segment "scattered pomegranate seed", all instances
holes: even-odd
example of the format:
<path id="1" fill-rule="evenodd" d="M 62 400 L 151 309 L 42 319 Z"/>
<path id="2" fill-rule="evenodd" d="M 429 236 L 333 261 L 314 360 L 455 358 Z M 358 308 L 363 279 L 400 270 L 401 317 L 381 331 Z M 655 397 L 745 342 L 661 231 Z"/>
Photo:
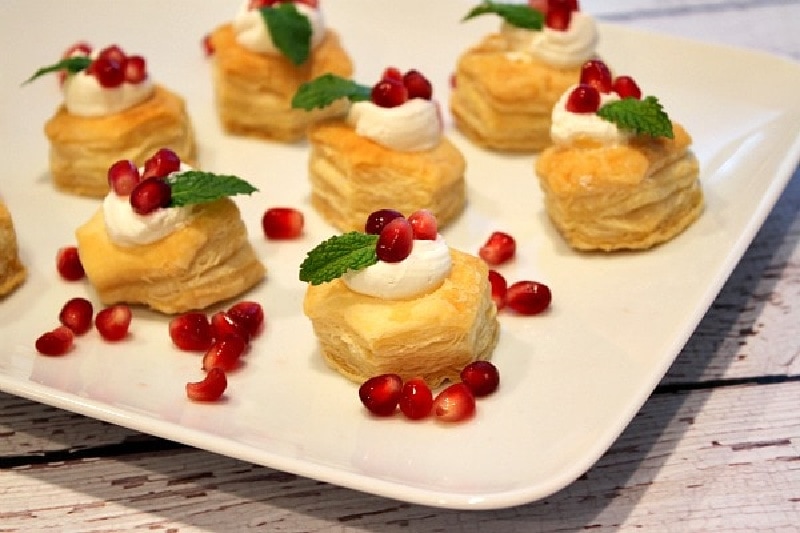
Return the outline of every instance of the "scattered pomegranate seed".
<path id="1" fill-rule="evenodd" d="M 139 184 L 141 180 L 137 166 L 131 160 L 121 160 L 114 163 L 109 169 L 107 175 L 109 185 L 111 189 L 119 196 L 125 197 L 130 195 L 135 186 Z"/>
<path id="2" fill-rule="evenodd" d="M 393 108 L 401 105 L 408 100 L 408 91 L 401 81 L 390 79 L 382 79 L 372 88 L 371 95 L 371 101 L 377 106 L 385 108 Z"/>
<path id="3" fill-rule="evenodd" d="M 612 74 L 606 63 L 598 59 L 587 60 L 582 66 L 579 83 L 594 86 L 600 93 L 609 93 L 612 89 Z"/>
<path id="4" fill-rule="evenodd" d="M 172 150 L 168 148 L 162 148 L 145 161 L 142 175 L 142 179 L 153 177 L 163 178 L 174 172 L 180 170 L 181 161 L 178 155 Z"/>
<path id="5" fill-rule="evenodd" d="M 506 302 L 506 306 L 519 314 L 526 315 L 536 315 L 546 310 L 550 305 L 552 298 L 551 291 L 546 285 L 539 282 L 531 281 L 519 281 L 508 287 Z"/>
<path id="6" fill-rule="evenodd" d="M 493 299 L 498 311 L 504 308 L 506 304 L 506 297 L 508 285 L 505 277 L 494 269 L 490 269 L 488 273 L 488 277 L 491 288 L 492 299 Z"/>
<path id="7" fill-rule="evenodd" d="M 422 378 L 411 378 L 403 384 L 398 402 L 400 410 L 406 417 L 412 420 L 418 420 L 426 417 L 431 413 L 433 405 L 433 395 L 431 390 Z"/>
<path id="8" fill-rule="evenodd" d="M 211 34 L 205 34 L 202 39 L 201 42 L 202 49 L 205 57 L 210 57 L 214 55 L 215 51 L 213 43 L 211 39 Z"/>
<path id="9" fill-rule="evenodd" d="M 81 335 L 87 332 L 91 329 L 93 321 L 93 305 L 89 300 L 80 297 L 76 297 L 67 301 L 62 308 L 59 314 L 59 320 L 61 324 L 69 328 L 75 335 Z"/>
<path id="10" fill-rule="evenodd" d="M 622 98 L 630 98 L 641 99 L 642 94 L 638 85 L 632 77 L 623 75 L 616 78 L 613 83 L 613 91 L 617 93 Z"/>
<path id="11" fill-rule="evenodd" d="M 35 342 L 35 348 L 40 354 L 48 356 L 60 356 L 66 354 L 72 347 L 74 338 L 74 334 L 72 330 L 66 326 L 63 325 L 41 335 Z"/>
<path id="12" fill-rule="evenodd" d="M 476 398 L 483 397 L 495 392 L 499 385 L 499 373 L 495 365 L 488 361 L 479 360 L 468 364 L 462 370 L 460 374 L 462 382 L 466 384 Z"/>
<path id="13" fill-rule="evenodd" d="M 124 78 L 127 83 L 138 84 L 144 81 L 147 77 L 146 59 L 138 54 L 133 56 L 128 56 L 125 60 L 123 66 Z"/>
<path id="14" fill-rule="evenodd" d="M 472 392 L 468 386 L 462 382 L 458 382 L 450 385 L 437 394 L 433 402 L 433 411 L 436 419 L 445 422 L 460 422 L 469 419 L 474 415 L 476 406 L 475 398 Z"/>
<path id="15" fill-rule="evenodd" d="M 483 246 L 479 250 L 478 254 L 488 265 L 500 265 L 514 258 L 516 251 L 516 241 L 511 235 L 498 231 L 494 231 L 490 236 Z"/>
<path id="16" fill-rule="evenodd" d="M 238 335 L 227 335 L 227 336 L 214 342 L 204 355 L 202 363 L 202 369 L 206 371 L 217 368 L 227 372 L 234 370 L 238 368 L 241 355 L 242 355 L 247 347 L 247 342 Z"/>
<path id="17" fill-rule="evenodd" d="M 219 400 L 227 387 L 227 378 L 225 372 L 219 368 L 212 368 L 208 372 L 203 380 L 198 382 L 191 382 L 186 384 L 186 390 L 187 396 L 191 401 L 206 402 L 211 402 Z"/>
<path id="18" fill-rule="evenodd" d="M 365 225 L 365 233 L 375 235 L 379 235 L 388 222 L 396 218 L 404 216 L 398 211 L 390 209 L 380 209 L 370 214 Z"/>
<path id="19" fill-rule="evenodd" d="M 108 341 L 117 341 L 121 340 L 127 336 L 132 318 L 132 314 L 131 309 L 126 305 L 122 304 L 118 304 L 106 308 L 98 312 L 95 318 L 95 326 L 102 338 Z"/>
<path id="20" fill-rule="evenodd" d="M 388 416 L 394 413 L 398 405 L 402 389 L 402 379 L 396 374 L 384 374 L 367 379 L 359 388 L 359 396 L 361 401 L 368 411 L 378 416 Z"/>
<path id="21" fill-rule="evenodd" d="M 247 331 L 250 338 L 257 336 L 261 332 L 264 322 L 264 312 L 262 307 L 259 303 L 251 301 L 240 301 L 229 308 L 227 312 L 228 316 L 234 321 L 242 325 Z"/>
<path id="22" fill-rule="evenodd" d="M 262 217 L 262 228 L 266 238 L 276 240 L 286 240 L 297 239 L 302 235 L 304 224 L 304 216 L 302 212 L 294 208 L 286 207 L 274 207 L 266 210 Z"/>
<path id="23" fill-rule="evenodd" d="M 418 98 L 427 100 L 431 100 L 433 90 L 432 85 L 426 77 L 418 71 L 411 69 L 403 77 L 403 83 L 407 90 L 409 99 Z"/>
<path id="24" fill-rule="evenodd" d="M 162 178 L 151 177 L 143 180 L 134 187 L 130 195 L 130 203 L 134 211 L 140 215 L 146 215 L 155 211 L 160 208 L 165 208 L 169 206 L 171 201 L 171 189 L 169 184 Z"/>
<path id="25" fill-rule="evenodd" d="M 200 312 L 188 312 L 174 317 L 170 320 L 168 328 L 170 337 L 173 342 L 179 349 L 187 351 L 195 351 L 199 352 L 209 349 L 214 341 L 214 334 L 210 323 L 206 315 Z"/>
<path id="26" fill-rule="evenodd" d="M 566 104 L 566 109 L 571 112 L 576 113 L 594 113 L 599 109 L 600 103 L 600 95 L 597 89 L 593 86 L 585 84 L 580 84 L 569 94 Z"/>
<path id="27" fill-rule="evenodd" d="M 413 230 L 411 225 L 407 219 L 399 217 L 391 221 L 384 227 L 379 236 L 376 246 L 376 253 L 379 260 L 389 263 L 396 263 L 404 260 L 410 255 L 413 245 Z"/>
<path id="28" fill-rule="evenodd" d="M 549 7 L 545 16 L 545 26 L 553 30 L 560 31 L 565 31 L 568 29 L 571 22 L 571 11 L 563 9 L 557 9 L 551 6 Z"/>
<path id="29" fill-rule="evenodd" d="M 436 240 L 438 233 L 438 224 L 436 218 L 430 210 L 422 209 L 413 213 L 408 217 L 408 221 L 411 225 L 414 239 L 421 240 Z"/>
<path id="30" fill-rule="evenodd" d="M 249 342 L 250 336 L 248 328 L 245 324 L 234 319 L 227 312 L 219 311 L 212 315 L 210 321 L 213 334 L 215 339 L 222 339 L 230 335 L 236 335 Z"/>
<path id="31" fill-rule="evenodd" d="M 58 249 L 56 257 L 56 263 L 57 271 L 64 280 L 71 281 L 82 280 L 85 276 L 85 272 L 79 256 L 77 247 L 73 246 L 69 246 Z"/>

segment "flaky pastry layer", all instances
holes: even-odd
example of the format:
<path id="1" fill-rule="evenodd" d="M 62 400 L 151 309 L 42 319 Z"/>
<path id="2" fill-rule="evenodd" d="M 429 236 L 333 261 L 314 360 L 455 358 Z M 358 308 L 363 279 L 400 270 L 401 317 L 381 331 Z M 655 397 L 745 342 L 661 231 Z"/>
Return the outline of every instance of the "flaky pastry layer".
<path id="1" fill-rule="evenodd" d="M 16 234 L 11 215 L 4 202 L 0 201 L 0 297 L 7 295 L 14 289 L 23 283 L 27 276 L 27 271 L 20 259 L 18 249 Z"/>

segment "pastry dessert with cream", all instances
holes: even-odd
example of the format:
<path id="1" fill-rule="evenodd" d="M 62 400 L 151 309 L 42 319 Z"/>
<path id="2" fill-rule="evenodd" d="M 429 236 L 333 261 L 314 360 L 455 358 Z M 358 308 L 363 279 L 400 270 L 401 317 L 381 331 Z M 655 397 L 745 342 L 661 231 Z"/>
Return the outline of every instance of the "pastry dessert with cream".
<path id="1" fill-rule="evenodd" d="M 548 0 L 545 12 L 523 5 L 484 1 L 469 12 L 465 20 L 486 14 L 495 14 L 504 18 L 499 31 L 488 35 L 461 55 L 457 61 L 450 100 L 450 108 L 457 129 L 474 143 L 486 149 L 505 152 L 538 152 L 550 144 L 550 115 L 554 104 L 566 89 L 578 81 L 581 64 L 595 56 L 598 34 L 594 18 L 579 10 L 577 0 Z"/>
<path id="2" fill-rule="evenodd" d="M 171 148 L 187 163 L 194 164 L 196 159 L 196 145 L 193 127 L 182 97 L 153 81 L 148 72 L 146 59 L 138 55 L 127 55 L 119 46 L 113 45 L 94 52 L 89 44 L 79 42 L 68 50 L 60 62 L 37 71 L 31 80 L 42 74 L 58 71 L 62 77 L 63 102 L 45 125 L 44 131 L 50 143 L 49 166 L 55 186 L 61 190 L 78 195 L 101 198 L 108 192 L 107 170 L 111 164 L 122 158 L 131 160 L 141 165 L 148 156 L 161 147 Z"/>
<path id="3" fill-rule="evenodd" d="M 691 149 L 692 138 L 681 125 L 672 121 L 654 96 L 643 97 L 638 84 L 629 76 L 613 76 L 602 62 L 592 61 L 586 65 L 580 83 L 565 92 L 553 109 L 551 134 L 554 144 L 538 156 L 535 166 L 549 218 L 570 245 L 577 250 L 633 250 L 646 249 L 672 239 L 698 218 L 703 208 L 703 195 L 699 180 L 699 164 Z"/>
<path id="4" fill-rule="evenodd" d="M 238 194 L 250 194 L 256 189 L 237 177 L 196 171 L 181 162 L 171 150 L 162 149 L 155 153 L 140 170 L 129 160 L 118 161 L 108 171 L 112 189 L 103 200 L 103 204 L 90 219 L 76 230 L 78 252 L 87 277 L 103 304 L 140 303 L 167 314 L 203 309 L 218 302 L 238 296 L 259 283 L 265 275 L 265 269 L 252 248 L 237 206 L 229 197 Z"/>
<path id="5" fill-rule="evenodd" d="M 5 203 L 0 199 L 0 297 L 5 296 L 18 286 L 26 279 L 27 273 L 26 269 L 20 259 L 19 254 L 15 229 L 11 215 Z"/>
<path id="6" fill-rule="evenodd" d="M 443 227 L 451 222 L 463 211 L 466 201 L 466 189 L 464 177 L 466 162 L 462 154 L 443 133 L 442 119 L 439 104 L 433 97 L 433 89 L 428 79 L 418 71 L 410 70 L 403 74 L 397 68 L 387 68 L 378 82 L 372 88 L 331 75 L 325 75 L 302 86 L 293 99 L 293 106 L 301 110 L 323 108 L 341 102 L 350 102 L 346 117 L 317 123 L 309 129 L 308 139 L 310 143 L 309 170 L 312 206 L 331 224 L 342 231 L 363 230 L 363 222 L 371 212 L 390 206 L 407 215 L 419 209 L 429 209 Z"/>
<path id="7" fill-rule="evenodd" d="M 488 267 L 481 259 L 449 247 L 438 232 L 435 219 L 427 210 L 414 213 L 406 219 L 398 211 L 382 210 L 368 217 L 364 232 L 351 232 L 335 236 L 322 243 L 309 253 L 300 269 L 300 279 L 309 283 L 303 305 L 304 312 L 311 321 L 323 358 L 334 369 L 357 384 L 380 374 L 394 373 L 405 379 L 421 376 L 431 388 L 449 380 L 458 381 L 461 370 L 472 361 L 489 359 L 498 340 L 499 327 L 488 277 Z"/>
<path id="8" fill-rule="evenodd" d="M 317 0 L 245 0 L 232 22 L 221 25 L 210 36 L 213 76 L 218 115 L 225 130 L 232 134 L 253 136 L 276 141 L 291 142 L 303 139 L 309 125 L 321 119 L 341 114 L 347 109 L 343 103 L 309 113 L 291 108 L 291 99 L 301 84 L 326 73 L 332 73 L 344 77 L 352 76 L 353 65 L 336 32 L 326 25 Z"/>

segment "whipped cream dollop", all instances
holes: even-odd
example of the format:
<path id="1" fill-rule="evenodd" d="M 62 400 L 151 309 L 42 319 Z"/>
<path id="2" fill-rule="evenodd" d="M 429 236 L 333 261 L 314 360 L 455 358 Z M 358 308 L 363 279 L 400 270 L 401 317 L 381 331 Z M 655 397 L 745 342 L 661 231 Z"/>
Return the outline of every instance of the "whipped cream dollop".
<path id="1" fill-rule="evenodd" d="M 602 118 L 595 113 L 577 113 L 567 110 L 566 103 L 570 94 L 577 85 L 573 85 L 563 94 L 555 105 L 552 112 L 551 137 L 553 143 L 559 145 L 570 144 L 579 139 L 591 139 L 604 145 L 612 145 L 625 144 L 633 136 L 631 132 L 621 129 L 615 124 Z M 607 93 L 600 92 L 600 106 L 621 99 L 615 92 Z"/>
<path id="2" fill-rule="evenodd" d="M 118 196 L 115 192 L 111 191 L 104 198 L 102 207 L 106 231 L 109 238 L 113 243 L 122 246 L 131 246 L 148 244 L 162 239 L 186 225 L 191 220 L 193 213 L 192 206 L 173 207 L 158 209 L 146 215 L 140 215 L 133 210 L 128 196 Z M 191 167 L 182 164 L 178 172 L 191 171 Z"/>
<path id="3" fill-rule="evenodd" d="M 258 9 L 249 9 L 249 2 L 245 0 L 233 20 L 232 24 L 237 42 L 242 46 L 254 52 L 266 54 L 278 55 L 282 53 L 276 47 L 273 41 L 268 27 Z M 312 31 L 311 42 L 311 49 L 317 47 L 324 37 L 326 29 L 322 11 L 301 3 L 294 3 L 299 13 L 306 16 L 310 23 Z"/>
<path id="4" fill-rule="evenodd" d="M 449 274 L 452 267 L 450 251 L 443 237 L 439 234 L 436 240 L 414 240 L 411 254 L 404 260 L 397 263 L 378 262 L 364 269 L 356 271 L 349 271 L 342 276 L 343 282 L 352 290 L 359 293 L 384 299 L 403 299 L 426 293 L 439 287 Z"/>
<path id="5" fill-rule="evenodd" d="M 526 55 L 533 56 L 550 64 L 561 67 L 568 67 L 577 66 L 594 57 L 598 39 L 598 33 L 596 23 L 593 17 L 580 11 L 572 12 L 570 25 L 566 30 L 560 31 L 545 27 L 541 30 L 537 31 L 516 27 L 506 22 L 502 23 L 500 32 L 505 38 L 510 48 L 512 57 L 523 60 Z"/>
<path id="6" fill-rule="evenodd" d="M 439 144 L 442 134 L 442 122 L 438 101 L 413 98 L 396 107 L 388 108 L 381 107 L 369 101 L 355 102 L 350 108 L 347 121 L 353 127 L 358 135 L 368 138 L 390 149 L 407 152 L 430 150 Z"/>

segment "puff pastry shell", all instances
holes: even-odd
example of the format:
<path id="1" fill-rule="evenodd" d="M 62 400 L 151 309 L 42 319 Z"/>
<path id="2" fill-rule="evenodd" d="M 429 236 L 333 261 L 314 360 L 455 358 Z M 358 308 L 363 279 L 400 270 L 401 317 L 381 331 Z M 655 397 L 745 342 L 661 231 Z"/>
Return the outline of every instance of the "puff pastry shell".
<path id="1" fill-rule="evenodd" d="M 16 235 L 11 215 L 4 203 L 0 199 L 0 297 L 6 295 L 22 283 L 26 278 L 27 272 L 19 257 Z"/>
<path id="2" fill-rule="evenodd" d="M 459 251 L 451 250 L 453 265 L 451 273 L 439 288 L 421 296 L 405 300 L 385 300 L 360 294 L 350 290 L 341 279 L 319 285 L 309 285 L 304 300 L 304 312 L 310 319 L 325 361 L 344 376 L 358 383 L 382 373 L 396 373 L 405 379 L 421 375 L 430 386 L 436 386 L 447 380 L 458 380 L 461 369 L 471 361 L 490 358 L 499 336 L 499 327 L 488 281 L 487 266 L 482 260 Z"/>

